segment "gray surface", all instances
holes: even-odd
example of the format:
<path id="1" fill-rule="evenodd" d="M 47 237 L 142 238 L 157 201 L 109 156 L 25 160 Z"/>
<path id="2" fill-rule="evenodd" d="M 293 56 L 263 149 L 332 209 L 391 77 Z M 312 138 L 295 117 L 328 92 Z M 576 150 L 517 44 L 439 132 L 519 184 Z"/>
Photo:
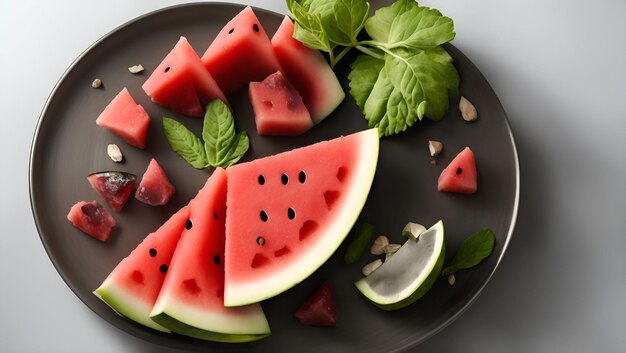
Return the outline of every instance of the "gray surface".
<path id="1" fill-rule="evenodd" d="M 503 262 L 479 300 L 456 322 L 414 351 L 523 352 L 563 352 L 620 351 L 625 346 L 626 308 L 622 300 L 626 296 L 625 257 L 626 163 L 621 153 L 625 149 L 626 81 L 626 2 L 615 0 L 590 5 L 580 1 L 427 1 L 455 19 L 457 36 L 454 42 L 484 73 L 500 97 L 512 124 L 521 160 L 522 196 L 517 229 Z M 26 2 L 0 3 L 0 64 L 3 69 L 0 102 L 4 108 L 5 130 L 1 143 L 6 162 L 1 182 L 7 201 L 2 204 L 3 244 L 0 248 L 0 270 L 6 283 L 0 292 L 0 350 L 10 352 L 115 352 L 160 351 L 159 347 L 127 335 L 101 319 L 80 302 L 60 279 L 45 253 L 36 232 L 29 207 L 27 176 L 29 147 L 38 115 L 53 85 L 76 56 L 99 37 L 124 22 L 141 14 L 176 2 L 169 1 L 137 1 L 130 4 L 120 1 L 74 3 L 65 0 L 50 4 Z M 283 1 L 254 1 L 256 6 L 284 12 Z"/>

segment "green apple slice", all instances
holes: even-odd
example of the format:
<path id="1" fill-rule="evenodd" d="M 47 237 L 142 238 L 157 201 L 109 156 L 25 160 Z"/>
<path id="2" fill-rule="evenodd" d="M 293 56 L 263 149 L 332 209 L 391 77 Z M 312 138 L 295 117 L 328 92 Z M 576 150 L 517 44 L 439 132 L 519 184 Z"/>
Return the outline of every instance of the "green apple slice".
<path id="1" fill-rule="evenodd" d="M 385 310 L 395 310 L 408 306 L 424 295 L 432 286 L 441 273 L 445 256 L 444 226 L 441 220 L 423 233 L 416 240 L 408 239 L 392 257 L 367 277 L 361 279 L 354 283 L 358 290 L 369 300 L 377 306 Z"/>

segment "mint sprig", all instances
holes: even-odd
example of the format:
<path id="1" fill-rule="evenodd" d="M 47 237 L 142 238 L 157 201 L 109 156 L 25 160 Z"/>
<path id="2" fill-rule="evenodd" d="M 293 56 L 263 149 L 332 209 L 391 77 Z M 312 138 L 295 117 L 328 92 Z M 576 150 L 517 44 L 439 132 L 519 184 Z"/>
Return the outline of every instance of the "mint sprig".
<path id="1" fill-rule="evenodd" d="M 413 0 L 399 0 L 391 5 L 378 10 L 369 18 L 369 3 L 365 0 L 287 0 L 287 5 L 295 23 L 294 37 L 308 46 L 328 53 L 331 66 L 335 66 L 353 47 L 362 52 L 352 64 L 349 76 L 350 92 L 367 119 L 369 127 L 378 127 L 380 135 L 386 136 L 402 132 L 424 117 L 437 121 L 442 118 L 449 106 L 448 92 L 457 92 L 460 80 L 451 56 L 440 46 L 450 41 L 455 37 L 453 21 L 436 10 L 420 6 Z M 357 40 L 363 27 L 371 39 L 367 40 Z"/>
<path id="2" fill-rule="evenodd" d="M 178 121 L 167 117 L 163 117 L 163 127 L 166 138 L 172 149 L 196 169 L 203 169 L 210 166 L 225 168 L 239 161 L 249 148 L 249 139 L 247 133 L 243 131 L 236 133 L 232 114 L 226 104 L 219 100 L 214 100 L 207 105 L 203 125 L 202 138 L 197 136 Z"/>
<path id="3" fill-rule="evenodd" d="M 460 270 L 472 268 L 478 264 L 492 253 L 495 243 L 495 234 L 489 229 L 484 228 L 478 231 L 467 238 L 464 241 L 453 258 L 451 264 L 444 268 L 442 272 L 442 276 L 447 276 L 455 273 Z"/>

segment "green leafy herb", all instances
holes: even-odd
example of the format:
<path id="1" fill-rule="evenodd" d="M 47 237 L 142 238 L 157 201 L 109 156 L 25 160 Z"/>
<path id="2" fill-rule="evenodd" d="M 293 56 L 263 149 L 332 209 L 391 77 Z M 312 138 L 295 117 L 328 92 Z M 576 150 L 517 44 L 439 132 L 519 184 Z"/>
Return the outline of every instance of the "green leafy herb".
<path id="1" fill-rule="evenodd" d="M 370 243 L 372 239 L 373 233 L 373 226 L 367 223 L 362 223 L 356 232 L 353 240 L 349 245 L 345 255 L 344 259 L 347 264 L 351 264 L 359 260 L 362 255 L 365 251 Z"/>
<path id="2" fill-rule="evenodd" d="M 294 37 L 309 47 L 327 52 L 333 67 L 352 47 L 362 52 L 352 64 L 349 76 L 350 92 L 367 119 L 369 127 L 378 127 L 380 135 L 390 135 L 400 133 L 425 116 L 432 120 L 441 120 L 449 106 L 448 92 L 458 90 L 459 76 L 452 62 L 452 57 L 440 46 L 455 37 L 453 22 L 450 18 L 444 16 L 437 10 L 419 6 L 414 0 L 399 0 L 389 6 L 377 10 L 373 16 L 368 18 L 369 6 L 367 0 L 287 0 L 287 5 L 295 21 Z M 358 40 L 357 36 L 363 27 L 372 40 Z"/>
<path id="3" fill-rule="evenodd" d="M 451 264 L 443 269 L 442 276 L 447 276 L 455 273 L 460 270 L 471 268 L 479 264 L 484 259 L 488 257 L 492 253 L 495 243 L 495 237 L 493 232 L 489 229 L 482 229 L 465 239 L 463 243 L 452 260 Z"/>
<path id="4" fill-rule="evenodd" d="M 219 100 L 214 100 L 207 105 L 203 124 L 202 139 L 189 130 L 182 124 L 172 119 L 165 117 L 163 121 L 163 125 L 166 138 L 172 149 L 194 167 L 200 169 L 210 166 L 225 168 L 237 162 L 245 154 L 249 147 L 249 138 L 245 131 L 236 133 L 232 114 L 226 104 Z"/>
<path id="5" fill-rule="evenodd" d="M 164 117 L 163 120 L 163 128 L 167 140 L 172 149 L 194 167 L 194 168 L 201 169 L 208 167 L 208 163 L 202 140 L 182 124 L 177 121 L 170 118 Z"/>

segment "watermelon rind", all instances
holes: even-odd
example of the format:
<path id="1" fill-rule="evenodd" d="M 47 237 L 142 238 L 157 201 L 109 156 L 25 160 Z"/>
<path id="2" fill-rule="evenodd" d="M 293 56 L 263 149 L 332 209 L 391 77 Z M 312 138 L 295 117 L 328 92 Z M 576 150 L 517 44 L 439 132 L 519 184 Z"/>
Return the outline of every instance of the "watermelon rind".
<path id="1" fill-rule="evenodd" d="M 239 343 L 259 340 L 270 335 L 271 331 L 260 304 L 252 305 L 240 308 L 225 308 L 220 312 L 210 311 L 188 305 L 172 298 L 160 298 L 150 315 L 153 320 L 174 332 L 187 336 L 205 340 L 229 343 Z"/>
<path id="2" fill-rule="evenodd" d="M 92 293 L 102 300 L 117 313 L 134 321 L 156 330 L 169 333 L 171 331 L 150 319 L 149 316 L 152 310 L 152 306 L 148 305 L 144 302 L 117 285 L 114 282 L 106 281 L 97 289 Z"/>
<path id="3" fill-rule="evenodd" d="M 357 289 L 370 301 L 381 309 L 390 311 L 403 308 L 415 302 L 428 292 L 440 275 L 444 264 L 445 256 L 444 226 L 442 220 L 438 222 L 420 235 L 416 240 L 408 239 L 396 253 L 370 275 L 354 283 Z"/>
<path id="4" fill-rule="evenodd" d="M 236 282 L 226 283 L 224 301 L 224 306 L 233 307 L 259 302 L 277 295 L 296 285 L 308 277 L 328 260 L 344 240 L 357 220 L 366 202 L 376 171 L 379 152 L 379 139 L 378 132 L 375 128 L 356 133 L 359 137 L 359 143 L 355 148 L 358 152 L 355 164 L 351 166 L 353 183 L 342 191 L 346 197 L 342 207 L 336 210 L 336 215 L 325 225 L 326 229 L 307 252 L 303 253 L 293 262 L 272 276 L 262 276 L 256 281 Z M 228 277 L 228 270 L 225 275 Z"/>

